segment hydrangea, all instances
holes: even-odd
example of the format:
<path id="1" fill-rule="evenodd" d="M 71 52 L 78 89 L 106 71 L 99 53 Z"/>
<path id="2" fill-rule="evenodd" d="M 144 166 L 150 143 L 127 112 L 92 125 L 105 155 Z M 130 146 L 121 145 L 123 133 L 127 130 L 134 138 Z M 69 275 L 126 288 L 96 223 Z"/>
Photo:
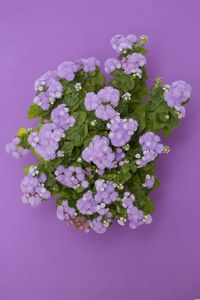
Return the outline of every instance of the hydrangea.
<path id="1" fill-rule="evenodd" d="M 47 178 L 48 177 L 44 174 L 42 174 L 38 177 L 30 173 L 24 177 L 21 183 L 21 189 L 24 194 L 22 197 L 22 202 L 25 204 L 29 204 L 34 207 L 39 205 L 41 202 L 50 198 L 51 194 L 45 187 L 44 184 Z"/>
<path id="2" fill-rule="evenodd" d="M 125 144 L 129 142 L 132 136 L 137 129 L 138 125 L 137 121 L 136 121 L 132 119 L 122 119 L 118 116 L 117 116 L 111 120 L 110 123 L 107 124 L 107 126 L 110 131 L 108 136 L 111 141 L 112 145 L 116 147 L 120 147 L 125 145 Z"/>
<path id="3" fill-rule="evenodd" d="M 133 46 L 137 41 L 138 40 L 136 36 L 132 34 L 130 34 L 126 36 L 122 35 L 116 35 L 112 37 L 111 41 L 111 45 L 114 50 L 118 53 L 119 53 L 125 50 L 130 49 L 133 47 Z"/>
<path id="4" fill-rule="evenodd" d="M 146 79 L 146 62 L 144 45 L 148 39 L 144 36 L 129 35 L 116 35 L 111 40 L 111 44 L 118 54 L 118 57 L 106 59 L 105 70 L 112 77 L 107 84 L 105 78 L 100 69 L 100 63 L 95 57 L 66 61 L 59 65 L 55 71 L 50 71 L 41 76 L 35 83 L 35 96 L 28 113 L 28 118 L 38 118 L 39 121 L 35 128 L 20 128 L 15 138 L 6 147 L 6 151 L 18 159 L 31 150 L 38 160 L 35 164 L 24 168 L 25 176 L 21 184 L 23 202 L 35 206 L 51 198 L 56 199 L 57 217 L 63 222 L 85 232 L 92 230 L 98 233 L 104 233 L 115 221 L 122 226 L 128 225 L 133 229 L 152 222 L 153 204 L 149 194 L 159 183 L 154 171 L 155 167 L 155 161 L 161 153 L 168 153 L 170 149 L 162 144 L 158 131 L 168 136 L 179 123 L 181 118 L 185 117 L 185 105 L 189 100 L 191 92 L 191 87 L 183 81 L 177 81 L 169 85 L 163 85 L 160 77 L 155 80 L 150 93 L 147 92 Z"/>
<path id="5" fill-rule="evenodd" d="M 85 172 L 81 167 L 77 167 L 71 166 L 67 168 L 63 167 L 65 166 L 60 166 L 55 170 L 56 180 L 57 180 L 62 184 L 70 188 L 76 189 L 80 187 L 85 188 L 87 188 L 89 184 L 88 182 L 85 178 Z"/>
<path id="6" fill-rule="evenodd" d="M 182 80 L 178 80 L 178 81 L 173 82 L 169 89 L 165 91 L 164 95 L 164 99 L 170 107 L 175 107 L 176 105 L 180 105 L 188 99 L 190 98 L 191 94 L 191 86 Z"/>
<path id="7" fill-rule="evenodd" d="M 28 149 L 24 149 L 24 148 L 20 146 L 20 139 L 19 137 L 15 137 L 11 142 L 6 145 L 6 152 L 10 154 L 15 158 L 17 158 L 17 159 L 22 157 L 28 153 Z"/>

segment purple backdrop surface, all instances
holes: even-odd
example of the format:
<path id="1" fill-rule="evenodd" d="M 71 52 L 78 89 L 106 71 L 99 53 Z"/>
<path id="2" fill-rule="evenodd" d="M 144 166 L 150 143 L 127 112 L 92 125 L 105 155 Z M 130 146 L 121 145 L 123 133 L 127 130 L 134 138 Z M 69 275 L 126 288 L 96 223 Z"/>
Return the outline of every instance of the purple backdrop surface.
<path id="1" fill-rule="evenodd" d="M 1 88 L 0 133 L 1 142 L 0 155 L 1 163 L 0 174 L 1 190 L 0 213 L 0 300 L 52 300 L 56 299 L 71 300 L 108 300 L 112 299 L 141 300 L 189 300 L 200 296 L 200 218 L 199 177 L 200 149 L 200 102 L 197 96 L 199 87 L 200 19 L 200 1 L 196 0 L 110 0 L 87 0 L 29 1 L 23 0 L 15 1 L 1 0 L 0 9 L 0 77 Z M 35 209 L 22 205 L 20 201 L 21 194 L 19 184 L 23 176 L 22 168 L 32 161 L 31 155 L 18 162 L 4 153 L 4 146 L 12 137 L 20 125 L 31 126 L 32 122 L 27 121 L 26 113 L 33 97 L 33 81 L 46 70 L 55 68 L 60 62 L 78 57 L 96 56 L 103 61 L 114 54 L 109 44 L 110 37 L 117 33 L 131 33 L 148 35 L 150 39 L 148 46 L 148 68 L 150 77 L 161 75 L 168 83 L 180 78 L 189 82 L 193 88 L 192 102 L 188 105 L 186 118 L 168 141 L 173 151 L 159 160 L 157 173 L 163 185 L 154 194 L 156 208 L 153 225 L 142 227 L 135 231 L 115 226 L 104 235 L 98 235 L 94 233 L 84 234 L 67 227 L 56 219 L 54 203 L 48 202 Z"/>

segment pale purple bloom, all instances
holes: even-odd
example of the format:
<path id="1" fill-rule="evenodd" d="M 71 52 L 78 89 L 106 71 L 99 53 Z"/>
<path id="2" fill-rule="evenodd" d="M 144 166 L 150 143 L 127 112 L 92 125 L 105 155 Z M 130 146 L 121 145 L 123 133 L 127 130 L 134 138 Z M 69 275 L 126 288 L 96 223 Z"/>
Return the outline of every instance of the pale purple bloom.
<path id="1" fill-rule="evenodd" d="M 178 113 L 178 118 L 180 119 L 184 118 L 186 114 L 186 110 L 184 106 L 179 104 L 176 104 L 174 108 L 175 108 L 175 109 Z"/>
<path id="2" fill-rule="evenodd" d="M 154 186 L 155 181 L 155 177 L 152 175 L 151 177 L 148 173 L 145 177 L 145 181 L 142 185 L 142 186 L 147 188 L 150 189 Z"/>
<path id="3" fill-rule="evenodd" d="M 22 197 L 22 202 L 25 204 L 29 203 L 30 205 L 34 207 L 40 204 L 41 202 L 50 198 L 51 194 L 44 186 L 44 182 L 46 181 L 46 175 L 44 174 L 42 174 L 38 177 L 30 175 L 32 174 L 27 174 L 23 179 L 21 183 L 21 189 L 24 194 Z"/>
<path id="4" fill-rule="evenodd" d="M 62 220 L 60 221 L 64 221 L 64 220 L 68 222 L 71 219 L 75 218 L 77 214 L 75 209 L 72 207 L 70 207 L 67 200 L 63 200 L 61 204 L 57 208 L 57 215 L 58 219 Z"/>
<path id="5" fill-rule="evenodd" d="M 110 204 L 113 202 L 115 202 L 118 196 L 118 193 L 115 191 L 116 185 L 114 182 L 110 181 L 106 181 L 102 179 L 98 179 L 95 183 L 95 186 L 97 191 L 94 197 L 94 198 L 97 203 L 101 203 Z"/>
<path id="6" fill-rule="evenodd" d="M 135 196 L 129 192 L 125 192 L 122 199 L 122 206 L 125 208 L 127 208 L 133 205 L 133 203 L 135 200 Z"/>
<path id="7" fill-rule="evenodd" d="M 142 158 L 136 160 L 136 162 L 140 168 L 144 166 L 148 163 L 154 160 L 158 157 L 157 156 L 163 152 L 164 147 L 162 143 L 160 141 L 160 137 L 152 132 L 146 132 L 146 133 L 139 137 L 139 144 L 140 144 L 142 148 L 143 154 Z"/>
<path id="8" fill-rule="evenodd" d="M 103 220 L 103 216 L 99 216 L 91 221 L 90 222 L 90 226 L 95 232 L 100 234 L 105 233 L 111 222 L 111 219 L 107 219 L 106 221 Z"/>
<path id="9" fill-rule="evenodd" d="M 83 150 L 82 154 L 82 158 L 86 161 L 90 163 L 94 163 L 97 167 L 97 168 L 102 170 L 106 168 L 110 169 L 114 167 L 115 154 L 110 146 L 109 138 L 105 137 L 95 136 L 87 147 Z"/>
<path id="10" fill-rule="evenodd" d="M 97 66 L 100 66 L 100 62 L 94 57 L 92 57 L 85 59 L 81 59 L 81 61 L 82 67 L 85 72 L 91 72 L 95 71 Z"/>
<path id="11" fill-rule="evenodd" d="M 110 58 L 106 60 L 105 63 L 105 72 L 108 73 L 112 73 L 114 70 L 122 68 L 121 67 L 121 63 L 119 59 L 115 58 Z"/>
<path id="12" fill-rule="evenodd" d="M 19 137 L 15 137 L 11 142 L 6 145 L 6 152 L 10 154 L 15 158 L 17 158 L 17 159 L 22 157 L 28 153 L 28 149 L 26 149 L 22 147 L 18 144 L 20 144 L 20 139 Z"/>
<path id="13" fill-rule="evenodd" d="M 85 170 L 80 167 L 71 166 L 66 168 L 62 166 L 58 166 L 55 172 L 56 178 L 60 183 L 68 187 L 73 189 L 77 189 L 79 187 L 87 188 L 89 184 L 87 180 L 85 178 Z"/>
<path id="14" fill-rule="evenodd" d="M 56 157 L 56 153 L 59 147 L 59 143 L 61 139 L 65 136 L 64 134 L 64 130 L 59 128 L 53 123 L 49 123 L 42 125 L 39 132 L 33 132 L 29 135 L 28 140 L 29 144 L 33 147 L 38 154 L 46 160 L 51 160 L 55 158 Z"/>
<path id="15" fill-rule="evenodd" d="M 40 78 L 35 81 L 35 85 L 34 85 L 36 93 L 39 90 L 40 92 L 43 87 L 48 87 L 51 81 L 51 80 L 55 79 L 53 80 L 58 80 L 58 73 L 55 71 L 49 71 L 47 72 L 41 76 L 40 77 Z"/>
<path id="16" fill-rule="evenodd" d="M 112 108 L 117 106 L 119 102 L 120 96 L 120 94 L 118 90 L 110 86 L 107 86 L 99 91 L 97 94 L 90 92 L 86 94 L 85 102 L 85 106 L 88 111 L 90 111 L 95 110 L 95 114 L 97 118 L 104 120 L 108 120 L 119 114 Z"/>
<path id="17" fill-rule="evenodd" d="M 48 110 L 49 109 L 51 104 L 51 100 L 49 94 L 46 92 L 41 92 L 33 99 L 33 103 L 38 105 L 39 106 L 44 110 Z"/>
<path id="18" fill-rule="evenodd" d="M 119 53 L 125 50 L 130 49 L 134 46 L 133 45 L 137 42 L 137 37 L 135 35 L 131 34 L 130 34 L 126 36 L 122 35 L 116 35 L 112 37 L 111 41 L 111 45 L 114 50 L 118 53 Z"/>
<path id="19" fill-rule="evenodd" d="M 86 95 L 84 105 L 85 103 L 85 106 L 86 110 L 91 111 L 96 110 L 100 102 L 99 98 L 97 96 L 94 92 L 88 92 Z"/>
<path id="20" fill-rule="evenodd" d="M 129 142 L 132 136 L 137 129 L 138 125 L 137 121 L 136 121 L 132 119 L 122 119 L 118 116 L 114 118 L 107 124 L 107 126 L 110 131 L 108 136 L 111 141 L 112 145 L 118 147 L 124 146 L 125 144 Z"/>
<path id="21" fill-rule="evenodd" d="M 66 81 L 70 81 L 74 80 L 75 76 L 75 73 L 79 71 L 80 69 L 80 64 L 75 61 L 66 61 L 59 65 L 57 69 L 59 77 L 68 80 Z"/>
<path id="22" fill-rule="evenodd" d="M 51 113 L 51 118 L 54 124 L 59 128 L 65 130 L 65 131 L 74 126 L 74 125 L 76 121 L 74 117 L 69 115 L 69 109 L 63 104 L 59 104 Z"/>
<path id="23" fill-rule="evenodd" d="M 126 75 L 133 73 L 140 74 L 142 73 L 141 67 L 142 67 L 146 64 L 146 60 L 145 56 L 140 53 L 134 53 L 124 57 L 123 57 L 121 61 L 122 67 Z"/>
<path id="24" fill-rule="evenodd" d="M 96 203 L 94 199 L 93 195 L 91 191 L 87 191 L 83 196 L 83 197 L 78 200 L 76 204 L 76 206 L 80 213 L 88 215 L 94 214 L 96 211 Z"/>
<path id="25" fill-rule="evenodd" d="M 179 104 L 179 105 L 186 101 L 186 100 L 190 98 L 191 92 L 191 86 L 185 82 L 181 80 L 173 82 L 169 89 L 164 94 L 164 100 L 167 102 L 168 106 L 173 107 L 177 104 Z"/>

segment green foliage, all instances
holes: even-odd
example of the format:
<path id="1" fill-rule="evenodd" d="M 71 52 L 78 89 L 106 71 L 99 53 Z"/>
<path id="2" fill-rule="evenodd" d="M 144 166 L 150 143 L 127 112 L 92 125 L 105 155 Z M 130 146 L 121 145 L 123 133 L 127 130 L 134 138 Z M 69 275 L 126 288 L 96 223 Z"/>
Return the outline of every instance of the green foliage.
<path id="1" fill-rule="evenodd" d="M 28 114 L 28 118 L 31 119 L 32 119 L 45 116 L 46 114 L 47 116 L 47 112 L 41 109 L 40 106 L 39 106 L 36 104 L 32 104 L 29 109 Z"/>

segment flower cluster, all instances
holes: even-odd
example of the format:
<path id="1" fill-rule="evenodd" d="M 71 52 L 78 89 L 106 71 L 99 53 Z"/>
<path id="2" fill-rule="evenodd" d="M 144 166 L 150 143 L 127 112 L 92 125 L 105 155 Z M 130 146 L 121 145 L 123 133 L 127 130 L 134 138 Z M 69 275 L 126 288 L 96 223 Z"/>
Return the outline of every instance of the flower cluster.
<path id="1" fill-rule="evenodd" d="M 138 39 L 135 35 L 131 34 L 130 34 L 126 36 L 122 35 L 116 35 L 112 37 L 111 41 L 111 45 L 114 50 L 118 53 L 123 52 L 121 51 L 126 51 L 127 49 L 131 49 L 135 43 L 136 43 Z"/>
<path id="2" fill-rule="evenodd" d="M 36 206 L 52 197 L 56 199 L 58 219 L 72 225 L 76 228 L 85 232 L 92 230 L 98 233 L 104 233 L 116 220 L 119 225 L 128 225 L 133 229 L 152 222 L 153 204 L 149 194 L 151 190 L 160 184 L 155 173 L 155 162 L 161 153 L 169 153 L 169 147 L 163 145 L 157 133 L 161 132 L 167 137 L 180 122 L 185 115 L 185 104 L 190 100 L 191 88 L 188 84 L 180 80 L 168 85 L 162 85 L 162 81 L 159 77 L 153 85 L 149 94 L 146 85 L 146 50 L 144 46 L 147 39 L 145 36 L 137 37 L 132 34 L 128 35 L 116 35 L 111 40 L 112 47 L 118 53 L 118 57 L 108 59 L 105 63 L 105 71 L 111 74 L 111 79 L 107 84 L 104 76 L 99 68 L 100 64 L 96 58 L 78 59 L 71 61 L 66 61 L 59 65 L 55 71 L 50 71 L 41 76 L 35 83 L 36 95 L 28 113 L 28 118 L 39 118 L 39 123 L 34 129 L 28 129 L 21 127 L 16 136 L 6 147 L 6 151 L 18 159 L 31 150 L 38 160 L 36 164 L 24 168 L 25 176 L 21 184 L 23 194 L 22 201 L 32 206 Z"/>
<path id="3" fill-rule="evenodd" d="M 181 80 L 177 81 L 176 81 L 170 86 L 168 86 L 164 88 L 165 92 L 164 95 L 164 99 L 167 103 L 169 107 L 174 107 L 177 112 L 178 112 L 178 116 L 180 119 L 185 117 L 185 108 L 182 104 L 188 99 L 190 98 L 191 90 L 191 86 L 185 82 Z"/>
<path id="4" fill-rule="evenodd" d="M 85 103 L 85 108 L 89 111 L 93 111 L 94 109 L 96 117 L 100 119 L 105 121 L 110 119 L 116 116 L 117 112 L 113 109 L 118 105 L 120 97 L 120 92 L 116 89 L 110 86 L 109 86 L 102 89 L 96 94 L 94 92 L 90 92 L 86 94 Z"/>
<path id="5" fill-rule="evenodd" d="M 163 152 L 164 148 L 163 144 L 161 143 L 160 142 L 160 137 L 152 132 L 147 132 L 141 136 L 140 135 L 139 142 L 139 143 L 141 146 L 143 154 L 141 158 L 140 155 L 136 154 L 136 158 L 137 158 L 136 162 L 139 168 L 143 167 L 150 162 L 155 160 L 156 157 Z"/>
<path id="6" fill-rule="evenodd" d="M 10 143 L 6 145 L 6 152 L 10 154 L 15 158 L 17 158 L 17 159 L 22 157 L 28 153 L 28 149 L 24 149 L 24 148 L 20 146 L 20 139 L 19 137 L 15 137 Z"/>
<path id="7" fill-rule="evenodd" d="M 83 150 L 82 154 L 82 158 L 87 162 L 91 162 L 96 165 L 98 169 L 104 170 L 106 168 L 111 169 L 114 167 L 115 159 L 115 154 L 110 146 L 110 142 L 108 138 L 107 137 L 95 136 L 87 147 Z"/>
<path id="8" fill-rule="evenodd" d="M 85 188 L 87 188 L 89 184 L 87 180 L 85 178 L 85 171 L 81 167 L 77 167 L 71 166 L 67 168 L 66 168 L 63 166 L 59 166 L 56 170 L 55 172 L 56 178 L 60 183 L 70 188 L 76 189 L 80 187 Z"/>
<path id="9" fill-rule="evenodd" d="M 30 173 L 24 177 L 21 183 L 21 189 L 24 194 L 22 197 L 22 202 L 25 204 L 29 203 L 32 207 L 38 206 L 41 202 L 50 198 L 51 194 L 44 186 L 45 180 L 46 182 L 47 177 L 44 173 L 38 176 L 35 175 L 40 172 L 37 172 L 37 168 L 32 169 L 34 170 L 30 169 Z"/>
<path id="10" fill-rule="evenodd" d="M 140 69 L 146 65 L 146 58 L 143 54 L 136 52 L 134 52 L 119 58 L 110 58 L 105 61 L 105 72 L 107 73 L 111 73 L 114 71 L 118 69 L 122 69 L 123 70 L 125 74 L 129 75 L 130 74 L 134 74 L 140 78 L 142 77 L 142 69 Z M 125 36 L 121 35 L 115 35 L 111 40 L 111 44 L 113 48 L 113 49 L 117 51 L 117 53 L 121 53 L 122 52 L 126 54 L 127 50 L 131 50 L 137 42 L 139 43 L 143 40 L 143 36 L 138 39 L 135 35 L 129 35 Z"/>
<path id="11" fill-rule="evenodd" d="M 113 118 L 110 123 L 107 124 L 107 126 L 110 132 L 109 133 L 109 139 L 110 139 L 113 146 L 118 147 L 124 146 L 125 144 L 129 142 L 132 136 L 137 129 L 138 125 L 137 121 L 136 121 L 132 119 L 122 119 L 118 116 L 114 118 Z"/>
<path id="12" fill-rule="evenodd" d="M 65 136 L 65 131 L 66 131 L 75 124 L 76 120 L 73 116 L 70 116 L 68 108 L 63 104 L 59 104 L 53 111 L 52 109 L 51 115 L 52 123 L 47 123 L 42 125 L 39 131 L 34 131 L 29 135 L 28 140 L 29 143 L 35 150 L 40 156 L 46 160 L 51 160 L 55 158 L 63 155 L 59 149 L 59 143 Z"/>

